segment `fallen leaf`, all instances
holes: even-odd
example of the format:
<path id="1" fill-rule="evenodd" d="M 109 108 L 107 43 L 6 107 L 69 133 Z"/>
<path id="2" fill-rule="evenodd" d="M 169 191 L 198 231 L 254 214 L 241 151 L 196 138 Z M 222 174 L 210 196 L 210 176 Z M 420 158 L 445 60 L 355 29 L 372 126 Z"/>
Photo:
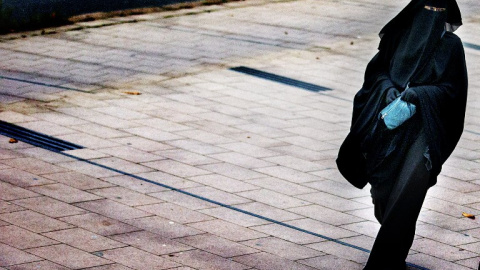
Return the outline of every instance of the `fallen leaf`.
<path id="1" fill-rule="evenodd" d="M 463 216 L 471 219 L 475 219 L 475 215 L 463 212 L 462 215 Z"/>
<path id="2" fill-rule="evenodd" d="M 126 93 L 124 94 L 133 95 L 141 95 L 141 93 L 137 91 L 127 91 L 123 93 Z"/>
<path id="3" fill-rule="evenodd" d="M 18 140 L 17 139 L 11 138 L 9 141 L 9 143 L 18 143 Z"/>

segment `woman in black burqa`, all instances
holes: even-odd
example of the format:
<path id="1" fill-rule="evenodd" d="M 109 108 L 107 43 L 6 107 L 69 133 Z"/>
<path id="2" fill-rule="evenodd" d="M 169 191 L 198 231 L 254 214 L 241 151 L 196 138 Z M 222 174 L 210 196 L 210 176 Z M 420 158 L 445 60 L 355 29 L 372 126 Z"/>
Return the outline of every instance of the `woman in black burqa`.
<path id="1" fill-rule="evenodd" d="M 380 32 L 381 39 L 378 52 L 367 66 L 363 87 L 355 96 L 351 129 L 340 149 L 337 161 L 338 169 L 346 179 L 359 189 L 370 183 L 375 215 L 381 226 L 368 260 L 365 269 L 388 270 L 405 269 L 406 265 L 405 261 L 414 238 L 416 222 L 428 189 L 435 184 L 443 164 L 453 151 L 463 131 L 467 94 L 467 74 L 463 46 L 461 40 L 453 33 L 462 23 L 460 11 L 455 0 L 413 0 L 393 19 Z M 417 111 L 414 116 L 395 129 L 387 129 L 379 114 L 384 107 L 399 96 L 405 101 L 415 104 Z"/>

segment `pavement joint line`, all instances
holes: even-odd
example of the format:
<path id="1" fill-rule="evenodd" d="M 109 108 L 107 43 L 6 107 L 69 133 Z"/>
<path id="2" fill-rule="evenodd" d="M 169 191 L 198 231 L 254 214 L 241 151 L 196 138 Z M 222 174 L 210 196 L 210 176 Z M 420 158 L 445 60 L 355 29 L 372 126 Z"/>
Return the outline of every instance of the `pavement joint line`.
<path id="1" fill-rule="evenodd" d="M 284 84 L 295 87 L 314 92 L 328 91 L 333 89 L 318 85 L 317 85 L 303 81 L 298 80 L 275 74 L 243 66 L 236 67 L 230 68 L 230 70 L 245 74 L 264 79 Z"/>
<path id="2" fill-rule="evenodd" d="M 217 201 L 180 189 L 164 184 L 142 177 L 129 173 L 104 165 L 85 159 L 67 153 L 61 152 L 56 152 L 67 157 L 75 159 L 79 161 L 85 162 L 95 166 L 103 168 L 127 176 L 146 182 L 169 189 L 173 191 L 205 201 L 223 207 L 251 216 L 282 226 L 315 236 L 344 246 L 359 250 L 363 252 L 370 253 L 370 250 L 351 244 L 323 235 L 310 231 L 279 221 L 245 210 Z M 430 269 L 410 263 L 407 263 L 407 265 L 416 269 L 425 270 L 430 270 Z"/>
<path id="3" fill-rule="evenodd" d="M 478 132 L 473 131 L 469 130 L 463 130 L 466 132 L 476 135 L 480 135 L 480 133 Z"/>
<path id="4" fill-rule="evenodd" d="M 79 89 L 68 87 L 67 87 L 56 85 L 45 83 L 27 80 L 16 78 L 4 76 L 0 75 L 0 79 L 10 80 L 15 81 L 23 82 L 31 84 L 39 85 L 48 87 L 57 88 L 65 90 L 68 90 L 80 92 L 92 94 L 91 92 Z"/>
<path id="5" fill-rule="evenodd" d="M 480 50 L 480 45 L 475 44 L 467 42 L 463 42 L 464 47 L 476 50 Z"/>

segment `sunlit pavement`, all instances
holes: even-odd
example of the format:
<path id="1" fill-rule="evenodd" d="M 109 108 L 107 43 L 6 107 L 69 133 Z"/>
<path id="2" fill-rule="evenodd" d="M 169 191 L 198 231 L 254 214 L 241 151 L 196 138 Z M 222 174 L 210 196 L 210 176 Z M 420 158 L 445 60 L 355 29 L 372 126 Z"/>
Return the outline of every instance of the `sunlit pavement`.
<path id="1" fill-rule="evenodd" d="M 335 160 L 338 148 L 349 129 L 353 96 L 362 84 L 364 68 L 377 49 L 379 29 L 405 5 L 408 1 L 338 0 L 310 0 L 276 1 L 250 0 L 222 5 L 94 21 L 46 31 L 44 36 L 33 33 L 0 37 L 0 133 L 12 129 L 12 136 L 0 136 L 0 269 L 90 269 L 94 270 L 161 269 L 362 269 L 379 226 L 375 219 L 368 187 L 361 191 L 352 187 L 336 171 Z M 480 213 L 480 36 L 480 3 L 476 0 L 459 1 L 464 17 L 464 25 L 457 33 L 465 41 L 470 83 L 465 131 L 457 148 L 445 165 L 437 185 L 430 189 L 417 225 L 417 235 L 407 262 L 428 269 L 477 269 L 480 259 L 480 222 L 462 216 L 463 212 L 475 215 Z M 51 138 L 43 134 L 74 144 L 72 148 L 53 149 Z M 9 141 L 25 131 L 17 126 L 28 129 L 29 143 Z"/>

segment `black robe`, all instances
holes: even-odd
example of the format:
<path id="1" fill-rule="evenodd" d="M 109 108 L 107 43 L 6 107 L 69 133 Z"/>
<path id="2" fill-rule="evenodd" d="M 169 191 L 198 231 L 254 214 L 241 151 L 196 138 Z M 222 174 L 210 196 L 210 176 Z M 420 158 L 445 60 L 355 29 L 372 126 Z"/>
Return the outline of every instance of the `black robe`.
<path id="1" fill-rule="evenodd" d="M 387 34 L 383 37 L 379 47 L 379 51 L 367 66 L 363 87 L 355 96 L 354 101 L 352 121 L 350 132 L 340 148 L 337 160 L 338 169 L 351 184 L 358 188 L 363 188 L 369 181 L 369 172 L 389 155 L 394 154 L 401 158 L 401 152 L 406 150 L 399 147 L 400 140 L 414 139 L 419 129 L 415 129 L 416 125 L 420 125 L 427 138 L 428 156 L 431 167 L 429 186 L 434 185 L 444 163 L 453 151 L 463 131 L 468 85 L 465 57 L 462 42 L 456 35 L 450 32 L 446 32 L 437 44 L 432 44 L 432 50 L 411 77 L 409 86 L 414 90 L 418 97 L 417 116 L 409 120 L 395 130 L 378 132 L 374 131 L 382 124 L 378 118 L 379 111 L 386 106 L 385 97 L 388 90 L 393 87 L 399 87 L 392 81 L 390 71 L 392 58 L 403 35 L 391 35 Z M 371 147 L 377 156 L 373 159 L 367 159 L 365 149 Z M 372 140 L 379 139 L 380 143 L 368 143 L 368 138 L 373 136 Z M 397 173 L 391 170 L 391 174 Z"/>

